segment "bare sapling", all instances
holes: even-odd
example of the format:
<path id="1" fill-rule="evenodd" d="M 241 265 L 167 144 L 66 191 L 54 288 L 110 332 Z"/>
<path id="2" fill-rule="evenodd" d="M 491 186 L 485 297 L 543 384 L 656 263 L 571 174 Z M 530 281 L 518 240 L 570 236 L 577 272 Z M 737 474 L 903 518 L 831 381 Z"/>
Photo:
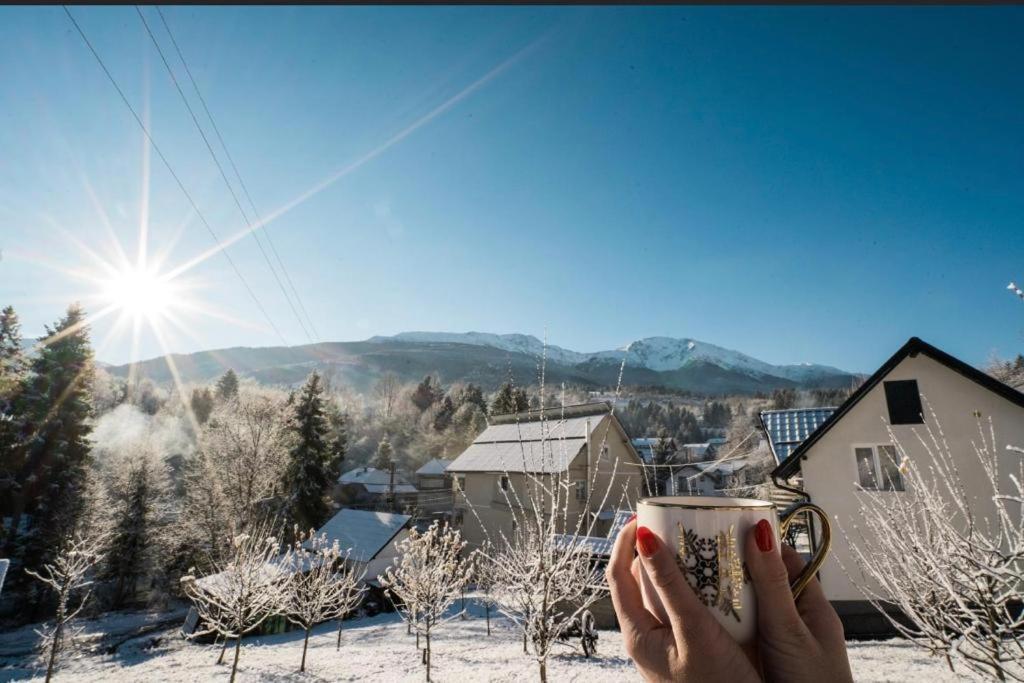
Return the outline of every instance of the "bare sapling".
<path id="1" fill-rule="evenodd" d="M 1024 681 L 1024 614 L 1020 607 L 1024 574 L 1024 451 L 1014 447 L 998 448 L 993 423 L 978 419 L 978 437 L 969 453 L 952 453 L 933 411 L 923 430 L 913 430 L 920 448 L 912 448 L 918 457 L 910 457 L 910 448 L 889 431 L 895 446 L 883 487 L 890 491 L 859 491 L 861 522 L 847 537 L 861 576 L 852 571 L 850 576 L 874 607 L 887 617 L 896 631 L 936 656 L 944 657 L 952 670 L 957 663 L 990 679 Z M 961 473 L 969 472 L 975 484 L 968 492 Z M 904 491 L 890 484 L 901 479 Z M 906 619 L 891 613 L 894 606 Z"/>
<path id="2" fill-rule="evenodd" d="M 284 564 L 291 577 L 284 597 L 283 614 L 293 624 L 303 629 L 304 635 L 300 673 L 305 671 L 309 639 L 313 626 L 332 619 L 341 619 L 353 606 L 352 595 L 361 595 L 358 585 L 360 578 L 351 569 L 345 570 L 348 563 L 348 553 L 342 553 L 336 541 L 329 543 L 325 534 L 318 535 L 312 530 L 304 534 L 296 528 L 295 533 L 296 540 L 289 552 Z"/>
<path id="3" fill-rule="evenodd" d="M 407 623 L 419 634 L 423 635 L 425 643 L 422 655 L 427 681 L 431 681 L 431 635 L 435 627 L 460 614 L 448 615 L 448 609 L 459 597 L 463 588 L 470 579 L 470 562 L 461 556 L 466 543 L 458 532 L 435 521 L 422 535 L 414 529 L 398 546 L 399 554 L 394 563 L 380 578 L 381 583 L 392 597 Z"/>
<path id="4" fill-rule="evenodd" d="M 289 586 L 290 575 L 279 553 L 279 545 L 269 524 L 259 523 L 252 526 L 248 532 L 232 538 L 227 558 L 221 561 L 211 560 L 214 572 L 199 579 L 191 572 L 181 579 L 183 590 L 192 601 L 199 615 L 199 627 L 190 637 L 212 634 L 235 641 L 234 654 L 230 681 L 235 681 L 240 654 L 241 638 L 257 629 L 267 618 L 282 611 Z"/>
<path id="5" fill-rule="evenodd" d="M 57 600 L 56 612 L 52 626 L 36 632 L 41 638 L 40 650 L 44 653 L 47 663 L 46 679 L 47 683 L 51 680 L 59 658 L 73 640 L 73 621 L 83 610 L 91 596 L 93 582 L 90 577 L 91 572 L 103 558 L 104 537 L 93 535 L 88 536 L 77 534 L 67 540 L 52 561 L 43 565 L 40 571 L 26 570 L 27 574 L 43 583 L 55 593 Z"/>

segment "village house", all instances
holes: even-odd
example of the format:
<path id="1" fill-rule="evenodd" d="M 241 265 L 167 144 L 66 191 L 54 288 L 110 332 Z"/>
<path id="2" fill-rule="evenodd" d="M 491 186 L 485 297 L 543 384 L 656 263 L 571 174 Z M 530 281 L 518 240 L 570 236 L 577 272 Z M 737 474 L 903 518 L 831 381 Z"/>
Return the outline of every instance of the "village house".
<path id="1" fill-rule="evenodd" d="M 973 444 L 979 441 L 979 423 L 986 425 L 991 418 L 998 444 L 1024 444 L 1024 394 L 919 339 L 911 338 L 840 406 L 782 415 L 772 412 L 762 414 L 762 421 L 779 464 L 771 474 L 776 484 L 796 489 L 827 512 L 833 525 L 832 550 L 819 575 L 825 592 L 843 619 L 848 634 L 886 631 L 884 620 L 867 603 L 854 581 L 865 583 L 855 563 L 846 534 L 852 534 L 860 518 L 857 491 L 876 497 L 899 496 L 905 490 L 900 458 L 888 429 L 914 463 L 925 462 L 929 456 L 915 434 L 927 428 L 940 429 L 952 455 L 966 465 L 958 470 L 973 511 L 982 516 L 994 513 L 990 492 L 986 494 L 984 477 L 977 466 L 969 466 L 974 456 Z M 1001 450 L 999 472 L 1004 482 L 1019 467 L 1019 454 Z M 820 529 L 811 523 L 811 548 L 820 541 Z M 857 532 L 870 533 L 862 524 Z"/>
<path id="2" fill-rule="evenodd" d="M 357 507 L 369 509 L 378 509 L 405 510 L 416 506 L 419 491 L 398 471 L 392 472 L 371 467 L 363 466 L 348 471 L 339 476 L 333 492 L 334 501 L 340 507 Z"/>
<path id="3" fill-rule="evenodd" d="M 447 469 L 454 479 L 455 499 L 455 519 L 467 541 L 477 547 L 489 538 L 496 542 L 502 532 L 508 537 L 512 534 L 515 517 L 528 503 L 528 485 L 531 476 L 550 479 L 556 476 L 572 482 L 572 492 L 567 507 L 568 524 L 575 525 L 585 514 L 584 525 L 596 519 L 593 534 L 606 534 L 617 508 L 635 508 L 636 499 L 643 494 L 641 460 L 619 422 L 606 403 L 598 402 L 492 417 L 491 423 Z"/>
<path id="4" fill-rule="evenodd" d="M 452 476 L 446 472 L 446 468 L 451 464 L 451 460 L 435 458 L 427 462 L 416 471 L 416 487 L 418 491 L 417 506 L 422 513 L 429 515 L 450 512 L 453 506 L 452 487 Z"/>

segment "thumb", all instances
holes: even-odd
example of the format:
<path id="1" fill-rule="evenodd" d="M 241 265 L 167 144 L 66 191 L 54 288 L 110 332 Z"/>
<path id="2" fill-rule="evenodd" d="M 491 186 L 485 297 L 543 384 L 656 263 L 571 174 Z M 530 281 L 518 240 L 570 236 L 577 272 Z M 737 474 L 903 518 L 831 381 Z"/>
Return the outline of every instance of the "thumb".
<path id="1" fill-rule="evenodd" d="M 758 626 L 761 636 L 778 643 L 808 638 L 809 632 L 798 612 L 790 586 L 788 571 L 778 547 L 778 540 L 770 523 L 762 518 L 751 530 L 746 541 L 746 551 L 747 565 L 757 599 Z"/>

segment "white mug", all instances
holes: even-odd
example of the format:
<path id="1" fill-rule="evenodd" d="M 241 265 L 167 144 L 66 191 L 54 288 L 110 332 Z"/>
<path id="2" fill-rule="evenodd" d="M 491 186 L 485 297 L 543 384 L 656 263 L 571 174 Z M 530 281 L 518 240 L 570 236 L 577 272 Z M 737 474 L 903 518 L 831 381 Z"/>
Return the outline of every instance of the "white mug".
<path id="1" fill-rule="evenodd" d="M 757 616 L 756 596 L 746 568 L 745 557 L 746 537 L 762 518 L 771 524 L 774 538 L 773 552 L 779 552 L 780 540 L 797 513 L 810 511 L 819 518 L 822 528 L 822 542 L 815 555 L 790 587 L 797 598 L 825 560 L 830 544 L 830 530 L 827 514 L 811 503 L 799 503 L 786 510 L 781 521 L 776 506 L 769 501 L 709 496 L 667 496 L 642 499 L 638 504 L 637 525 L 649 528 L 675 557 L 686 581 L 723 627 L 741 644 L 752 641 L 756 633 Z M 667 615 L 649 578 L 641 565 L 641 590 L 645 606 L 664 623 L 668 623 Z"/>

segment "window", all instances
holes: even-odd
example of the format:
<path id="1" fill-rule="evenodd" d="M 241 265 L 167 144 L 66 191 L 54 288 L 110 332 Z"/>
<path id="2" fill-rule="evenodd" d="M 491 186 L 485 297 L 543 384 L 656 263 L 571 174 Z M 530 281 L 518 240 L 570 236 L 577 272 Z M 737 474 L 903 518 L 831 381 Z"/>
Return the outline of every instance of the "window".
<path id="1" fill-rule="evenodd" d="M 577 501 L 586 501 L 587 497 L 587 484 L 585 480 L 579 480 L 575 482 L 575 496 Z"/>
<path id="2" fill-rule="evenodd" d="M 499 487 L 501 491 L 509 491 L 509 479 L 507 475 L 502 475 L 499 479 Z"/>
<path id="3" fill-rule="evenodd" d="M 900 468 L 900 458 L 894 445 L 860 446 L 854 448 L 859 484 L 863 490 L 905 491 Z"/>
<path id="4" fill-rule="evenodd" d="M 889 421 L 891 425 L 919 424 L 923 423 L 923 411 L 920 394 L 916 380 L 901 380 L 883 382 L 889 414 Z"/>

